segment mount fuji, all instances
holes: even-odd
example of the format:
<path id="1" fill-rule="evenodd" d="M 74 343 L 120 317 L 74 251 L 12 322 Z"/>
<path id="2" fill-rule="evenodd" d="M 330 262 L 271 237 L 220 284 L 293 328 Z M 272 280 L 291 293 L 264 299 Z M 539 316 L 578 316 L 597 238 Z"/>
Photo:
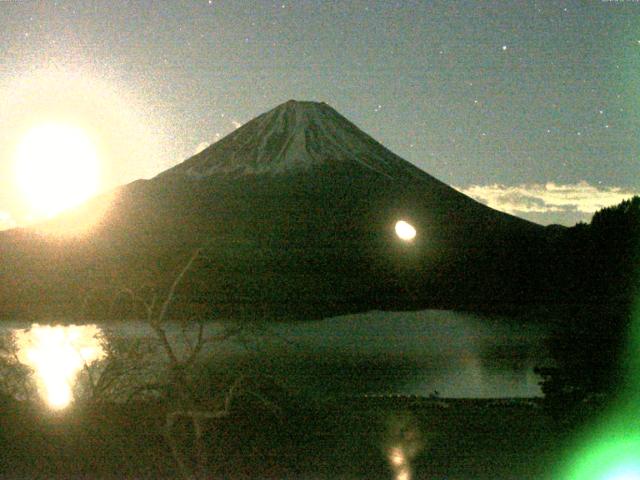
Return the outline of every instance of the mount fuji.
<path id="1" fill-rule="evenodd" d="M 537 301 L 540 284 L 539 266 L 549 229 L 483 206 L 400 158 L 324 103 L 289 101 L 249 122 L 194 156 L 148 180 L 137 180 L 39 226 L 0 232 L 0 317 L 81 316 L 85 318 L 137 317 L 143 314 L 140 300 L 164 293 L 195 250 L 200 252 L 176 293 L 172 315 L 215 315 L 219 317 L 311 318 L 376 309 L 458 308 L 498 309 Z M 104 210 L 99 221 L 81 235 L 68 235 L 84 215 Z M 417 237 L 407 242 L 397 237 L 393 228 L 400 219 L 415 227 Z M 54 230 L 65 235 L 40 233 Z"/>

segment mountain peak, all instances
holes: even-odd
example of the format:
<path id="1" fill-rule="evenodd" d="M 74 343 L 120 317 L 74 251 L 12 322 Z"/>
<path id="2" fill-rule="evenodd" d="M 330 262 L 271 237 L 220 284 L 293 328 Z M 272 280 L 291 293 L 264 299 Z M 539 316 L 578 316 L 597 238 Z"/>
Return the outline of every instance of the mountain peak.
<path id="1" fill-rule="evenodd" d="M 289 107 L 294 106 L 319 106 L 326 105 L 326 103 L 325 102 L 321 102 L 309 100 L 303 100 L 289 99 L 289 100 L 283 103 L 276 107 L 274 108 L 279 108 L 287 106 Z"/>
<path id="2" fill-rule="evenodd" d="M 334 122 L 347 121 L 337 111 L 324 102 L 295 100 L 291 99 L 281 104 L 262 115 L 275 122 L 285 122 L 281 127 L 293 131 L 303 129 L 313 124 L 328 122 Z M 262 117 L 261 115 L 256 120 Z"/>
<path id="3" fill-rule="evenodd" d="M 324 102 L 310 101 L 303 101 L 290 99 L 262 115 L 256 118 L 256 120 L 264 116 L 273 118 L 282 115 L 292 115 L 295 117 L 287 120 L 302 120 L 309 116 L 313 117 L 340 116 L 338 112 Z"/>
<path id="4" fill-rule="evenodd" d="M 332 108 L 324 102 L 315 101 L 307 100 L 302 100 L 290 99 L 285 102 L 274 108 L 274 110 L 282 108 L 291 109 L 303 109 L 310 110 L 315 109 Z"/>
<path id="5" fill-rule="evenodd" d="M 240 175 L 281 174 L 287 172 L 306 170 L 323 165 L 351 165 L 372 170 L 388 177 L 395 177 L 399 169 L 406 173 L 417 169 L 384 147 L 324 102 L 302 101 L 292 99 L 255 118 L 193 157 L 165 172 L 161 176 L 178 174 L 199 178 L 215 175 Z"/>

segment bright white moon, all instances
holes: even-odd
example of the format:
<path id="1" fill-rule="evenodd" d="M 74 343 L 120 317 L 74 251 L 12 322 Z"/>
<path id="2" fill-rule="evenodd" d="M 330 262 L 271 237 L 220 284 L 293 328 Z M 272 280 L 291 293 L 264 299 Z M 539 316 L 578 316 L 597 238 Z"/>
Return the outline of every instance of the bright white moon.
<path id="1" fill-rule="evenodd" d="M 399 220 L 395 225 L 395 231 L 397 236 L 401 239 L 405 241 L 409 241 L 413 240 L 416 236 L 416 229 L 410 224 L 403 220 Z"/>
<path id="2" fill-rule="evenodd" d="M 100 166 L 95 146 L 85 131 L 72 125 L 48 123 L 34 127 L 26 133 L 18 145 L 15 158 L 15 172 L 17 185 L 33 209 L 35 214 L 49 217 L 81 203 L 96 193 L 99 186 Z"/>

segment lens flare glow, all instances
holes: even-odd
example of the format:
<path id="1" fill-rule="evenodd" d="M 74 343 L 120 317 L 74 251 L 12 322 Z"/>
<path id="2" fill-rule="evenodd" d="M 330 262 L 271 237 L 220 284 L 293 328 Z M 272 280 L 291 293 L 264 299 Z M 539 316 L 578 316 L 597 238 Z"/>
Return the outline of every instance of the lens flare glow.
<path id="1" fill-rule="evenodd" d="M 100 164 L 95 146 L 85 131 L 75 126 L 55 123 L 45 123 L 32 128 L 22 138 L 15 152 L 15 177 L 18 186 L 36 214 L 50 217 L 62 211 L 81 203 L 97 192 L 100 178 Z"/>
<path id="2" fill-rule="evenodd" d="M 392 447 L 389 451 L 388 455 L 390 463 L 395 466 L 403 466 L 406 462 L 406 458 L 401 448 L 397 447 Z"/>
<path id="3" fill-rule="evenodd" d="M 395 480 L 411 480 L 411 472 L 408 458 L 402 446 L 392 446 L 387 453 L 389 463 L 395 474 Z"/>
<path id="4" fill-rule="evenodd" d="M 395 230 L 396 234 L 401 240 L 408 241 L 412 241 L 416 236 L 416 229 L 410 224 L 403 220 L 399 220 L 395 225 Z"/>
<path id="5" fill-rule="evenodd" d="M 619 471 L 615 471 L 610 473 L 604 480 L 640 480 L 640 470 L 633 468 L 629 469 L 625 468 L 621 468 Z"/>
<path id="6" fill-rule="evenodd" d="M 632 431 L 619 425 L 612 426 L 597 433 L 589 435 L 585 440 L 587 440 L 581 449 L 577 450 L 574 458 L 570 460 L 566 474 L 561 477 L 570 480 L 640 480 L 640 437 Z M 633 422 L 627 422 L 626 426 L 633 425 Z"/>
<path id="7" fill-rule="evenodd" d="M 41 396 L 51 409 L 58 410 L 67 407 L 73 400 L 73 387 L 76 381 L 78 373 L 85 367 L 105 357 L 101 335 L 101 331 L 96 325 L 76 326 L 46 326 L 35 324 L 28 329 L 14 331 L 14 337 L 19 361 L 32 369 Z"/>
<path id="8" fill-rule="evenodd" d="M 554 477 L 570 480 L 640 480 L 640 421 L 638 406 L 640 402 L 640 384 L 638 372 L 640 371 L 640 357 L 638 353 L 640 346 L 640 302 L 636 298 L 628 333 L 626 358 L 624 364 L 626 385 L 617 398 L 593 425 L 583 431 L 574 441 L 574 446 L 567 456 L 566 464 L 560 466 L 561 470 Z"/>
<path id="9" fill-rule="evenodd" d="M 406 413 L 394 414 L 388 418 L 386 437 L 384 444 L 384 452 L 390 467 L 394 475 L 394 480 L 410 480 L 414 477 L 412 466 L 413 461 L 423 449 L 423 437 L 418 427 L 417 421 L 411 414 Z"/>

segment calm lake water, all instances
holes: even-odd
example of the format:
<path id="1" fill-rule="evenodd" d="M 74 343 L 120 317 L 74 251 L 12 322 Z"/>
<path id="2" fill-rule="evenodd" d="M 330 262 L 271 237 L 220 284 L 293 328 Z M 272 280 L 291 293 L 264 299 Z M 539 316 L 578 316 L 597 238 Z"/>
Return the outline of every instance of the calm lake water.
<path id="1" fill-rule="evenodd" d="M 246 335 L 242 344 L 236 341 L 209 344 L 203 354 L 232 363 L 251 357 L 271 373 L 275 372 L 297 387 L 307 389 L 319 395 L 401 394 L 426 396 L 435 393 L 443 397 L 468 398 L 527 397 L 540 396 L 539 379 L 532 370 L 547 360 L 544 347 L 545 331 L 540 325 L 520 324 L 493 317 L 446 311 L 427 310 L 416 312 L 374 312 L 337 317 L 320 321 L 272 324 L 255 328 Z M 109 338 L 134 339 L 153 338 L 153 331 L 143 322 L 119 322 L 99 325 Z M 178 325 L 168 325 L 169 337 L 178 345 L 185 345 L 183 335 Z M 30 324 L 0 323 L 0 333 L 29 328 Z M 222 331 L 219 324 L 211 323 L 206 326 L 206 335 L 211 336 Z"/>
<path id="2" fill-rule="evenodd" d="M 226 373 L 237 379 L 236 368 L 277 380 L 275 384 L 296 395 L 280 397 L 286 415 L 265 407 L 255 419 L 253 410 L 244 410 L 242 401 L 237 404 L 242 414 L 214 422 L 206 432 L 211 478 L 318 479 L 354 479 L 374 478 L 404 480 L 451 478 L 481 480 L 504 478 L 537 478 L 548 469 L 546 457 L 552 446 L 549 421 L 535 402 L 455 401 L 450 398 L 492 398 L 533 397 L 542 394 L 533 367 L 546 363 L 545 332 L 541 326 L 448 311 L 374 312 L 309 322 L 254 325 L 233 341 L 211 342 L 199 352 L 205 372 Z M 155 409 L 131 411 L 116 399 L 157 376 L 164 378 L 165 357 L 150 326 L 142 322 L 117 322 L 99 325 L 59 326 L 30 323 L 0 323 L 0 336 L 14 336 L 19 361 L 31 366 L 38 394 L 54 413 L 14 413 L 0 432 L 0 478 L 125 478 L 146 478 L 157 468 L 157 478 L 178 478 L 175 461 L 168 453 L 162 430 L 165 421 L 153 422 Z M 129 375 L 108 410 L 83 417 L 85 410 L 72 408 L 85 365 L 98 366 L 93 372 L 106 372 L 102 335 L 113 345 L 145 353 L 129 358 L 143 376 Z M 186 340 L 194 338 L 195 330 L 181 330 L 179 323 L 166 324 L 169 339 L 180 357 L 188 350 Z M 429 396 L 436 393 L 446 401 L 387 398 L 397 395 Z M 222 324 L 208 323 L 204 335 L 211 338 L 223 330 Z M 191 431 L 177 429 L 181 445 L 191 445 Z M 327 401 L 309 402 L 310 394 Z M 28 429 L 23 431 L 26 419 L 32 419 Z M 194 450 L 186 447 L 186 459 Z"/>

